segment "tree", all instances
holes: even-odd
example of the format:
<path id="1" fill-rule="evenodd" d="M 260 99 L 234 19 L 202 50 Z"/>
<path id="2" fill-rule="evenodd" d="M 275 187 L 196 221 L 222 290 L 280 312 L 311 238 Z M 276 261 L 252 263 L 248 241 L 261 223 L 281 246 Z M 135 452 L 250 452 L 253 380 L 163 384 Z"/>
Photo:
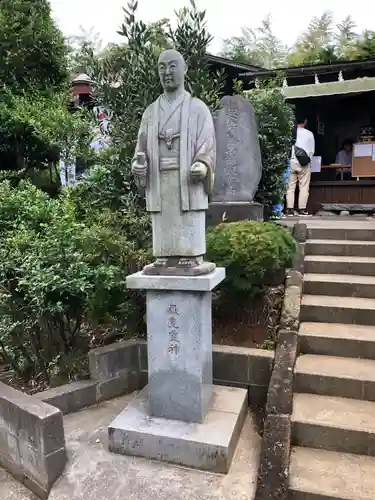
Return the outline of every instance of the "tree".
<path id="1" fill-rule="evenodd" d="M 32 88 L 42 91 L 49 88 L 60 88 L 65 83 L 67 76 L 66 55 L 67 51 L 62 34 L 55 25 L 51 17 L 50 6 L 48 0 L 2 0 L 0 4 L 0 31 L 1 35 L 0 52 L 0 82 L 15 92 L 21 92 Z"/>
<path id="2" fill-rule="evenodd" d="M 271 68 L 284 65 L 286 61 L 286 57 L 288 50 L 286 46 L 274 35 L 272 31 L 271 17 L 269 14 L 262 22 L 258 30 L 258 49 L 264 63 L 264 67 Z"/>
<path id="3" fill-rule="evenodd" d="M 52 129 L 52 122 L 58 127 L 69 120 L 67 91 L 68 93 L 67 49 L 63 36 L 52 20 L 50 7 L 48 0 L 2 0 L 0 4 L 0 31 L 1 35 L 0 54 L 0 79 L 2 86 L 0 93 L 0 111 L 1 115 L 0 132 L 0 169 L 17 170 L 22 177 L 34 169 L 43 169 L 58 159 L 58 145 L 51 145 Z M 59 114 L 60 120 L 51 120 L 54 112 Z"/>
<path id="4" fill-rule="evenodd" d="M 242 36 L 238 37 L 233 37 L 223 40 L 222 45 L 222 49 L 220 53 L 221 56 L 230 59 L 243 63 L 252 64 L 257 66 L 261 64 L 260 58 L 259 58 L 257 53 L 251 48 L 254 44 L 254 38 L 252 30 L 246 28 L 242 28 Z"/>
<path id="5" fill-rule="evenodd" d="M 103 49 L 103 43 L 98 32 L 94 32 L 94 26 L 87 30 L 82 26 L 80 26 L 80 34 L 75 35 L 70 37 L 66 40 L 70 49 L 74 52 L 80 50 L 83 46 L 88 45 L 93 46 L 95 53 L 100 53 Z"/>
<path id="6" fill-rule="evenodd" d="M 365 30 L 362 35 L 358 40 L 356 46 L 356 52 L 355 59 L 364 59 L 372 57 L 375 57 L 375 31 L 369 30 Z"/>
<path id="7" fill-rule="evenodd" d="M 28 177 L 35 179 L 35 174 L 44 171 L 49 171 L 48 191 L 55 192 L 59 184 L 56 167 L 61 155 L 66 162 L 77 156 L 87 158 L 91 155 L 89 148 L 92 126 L 90 119 L 85 111 L 78 111 L 72 114 L 68 109 L 67 93 L 44 95 L 35 92 L 22 95 L 15 95 L 10 92 L 3 92 L 0 96 L 0 114 L 2 118 L 0 125 L 0 158 L 10 158 L 9 164 L 5 162 L 0 167 L 6 170 L 18 170 L 19 178 Z"/>
<path id="8" fill-rule="evenodd" d="M 297 65 L 312 64 L 322 62 L 329 62 L 329 59 L 337 59 L 334 46 L 333 19 L 333 14 L 329 11 L 325 11 L 321 17 L 314 17 L 310 22 L 306 31 L 298 38 L 293 51 L 290 56 L 289 61 L 291 65 Z"/>
<path id="9" fill-rule="evenodd" d="M 337 25 L 338 32 L 335 36 L 336 41 L 337 45 L 337 54 L 340 59 L 350 59 L 355 57 L 356 49 L 356 44 L 358 37 L 358 35 L 355 30 L 356 26 L 355 22 L 350 15 L 345 17 L 343 21 Z"/>
<path id="10" fill-rule="evenodd" d="M 68 48 L 68 66 L 71 79 L 74 79 L 78 74 L 83 73 L 91 74 L 95 72 L 95 68 L 98 62 L 99 57 L 103 50 L 102 43 L 99 37 L 99 34 L 94 32 L 93 27 L 88 31 L 81 28 L 81 34 L 71 37 L 67 40 Z"/>
<path id="11" fill-rule="evenodd" d="M 186 77 L 186 85 L 191 94 L 199 98 L 212 108 L 216 108 L 218 105 L 220 92 L 223 82 L 223 75 L 219 73 L 215 78 L 210 72 L 206 60 L 207 49 L 213 38 L 210 34 L 207 29 L 205 17 L 206 11 L 198 11 L 194 0 L 190 0 L 190 9 L 186 7 L 176 12 L 177 20 L 177 26 L 175 30 L 169 29 L 169 36 L 174 48 L 181 52 L 187 64 L 188 70 Z"/>
<path id="12" fill-rule="evenodd" d="M 271 17 L 269 14 L 255 30 L 248 27 L 242 28 L 242 37 L 234 37 L 224 40 L 221 55 L 224 57 L 228 57 L 238 61 L 263 67 L 269 69 L 285 65 L 287 58 L 288 48 L 282 42 L 282 41 L 273 34 Z"/>
<path id="13" fill-rule="evenodd" d="M 82 34 L 68 38 L 69 52 L 69 67 L 70 73 L 73 79 L 78 73 L 85 73 L 92 77 L 100 72 L 100 68 L 108 64 L 121 65 L 121 61 L 125 56 L 125 52 L 127 49 L 127 43 L 118 44 L 110 43 L 104 47 L 99 37 L 99 34 L 94 32 L 93 28 L 87 31 L 81 28 Z M 163 49 L 169 48 L 171 44 L 167 34 L 170 28 L 168 19 L 164 18 L 160 20 L 146 25 L 150 31 L 150 42 L 157 54 Z"/>
<path id="14" fill-rule="evenodd" d="M 332 11 L 326 11 L 319 17 L 313 17 L 306 29 L 298 38 L 293 47 L 288 48 L 273 34 L 270 15 L 266 17 L 258 28 L 254 29 L 243 27 L 241 37 L 232 37 L 223 41 L 221 55 L 238 61 L 259 66 L 270 69 L 286 65 L 293 66 L 298 66 L 310 64 L 327 64 L 341 60 L 356 59 L 360 60 L 375 56 L 375 31 L 365 30 L 360 36 L 356 30 L 356 23 L 350 15 L 346 16 L 342 21 L 335 26 Z"/>

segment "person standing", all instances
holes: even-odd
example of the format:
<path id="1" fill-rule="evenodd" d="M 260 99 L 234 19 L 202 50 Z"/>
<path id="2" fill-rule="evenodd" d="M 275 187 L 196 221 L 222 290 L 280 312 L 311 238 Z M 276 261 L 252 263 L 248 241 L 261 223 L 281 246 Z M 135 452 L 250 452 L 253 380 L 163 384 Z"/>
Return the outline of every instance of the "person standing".
<path id="1" fill-rule="evenodd" d="M 311 174 L 311 160 L 315 152 L 315 139 L 313 133 L 306 128 L 307 124 L 307 118 L 297 117 L 297 125 L 296 142 L 292 149 L 291 166 L 287 191 L 287 216 L 298 215 L 304 216 L 309 215 L 306 209 L 309 193 Z M 295 199 L 295 191 L 298 183 L 299 189 L 298 212 L 296 213 L 294 209 Z"/>

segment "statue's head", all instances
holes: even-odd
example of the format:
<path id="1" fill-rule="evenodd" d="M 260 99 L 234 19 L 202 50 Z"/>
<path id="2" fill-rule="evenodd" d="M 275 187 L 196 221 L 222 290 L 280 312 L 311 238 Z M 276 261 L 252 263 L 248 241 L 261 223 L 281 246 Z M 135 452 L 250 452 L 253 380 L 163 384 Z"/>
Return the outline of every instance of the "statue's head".
<path id="1" fill-rule="evenodd" d="M 177 50 L 166 50 L 160 55 L 158 63 L 159 76 L 162 85 L 165 92 L 173 92 L 184 87 L 184 79 L 186 66 L 182 55 Z"/>

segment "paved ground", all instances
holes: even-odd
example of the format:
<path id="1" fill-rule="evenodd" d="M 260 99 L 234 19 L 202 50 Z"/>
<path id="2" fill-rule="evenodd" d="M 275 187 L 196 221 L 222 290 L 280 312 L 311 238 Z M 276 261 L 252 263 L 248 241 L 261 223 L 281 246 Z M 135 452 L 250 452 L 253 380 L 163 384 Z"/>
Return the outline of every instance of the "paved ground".
<path id="1" fill-rule="evenodd" d="M 0 500 L 38 500 L 38 498 L 34 495 L 26 488 L 21 484 L 15 480 L 14 480 L 12 476 L 0 468 Z"/>
<path id="2" fill-rule="evenodd" d="M 261 439 L 256 430 L 255 420 L 251 414 L 247 417 L 233 464 L 229 474 L 225 476 L 200 472 L 137 458 L 126 457 L 112 454 L 107 451 L 107 426 L 127 403 L 132 396 L 125 396 L 75 414 L 64 417 L 65 429 L 69 458 L 68 466 L 63 476 L 55 485 L 48 500 L 171 500 L 253 500 L 255 491 L 257 470 Z M 10 477 L 0 472 L 0 500 L 35 500 L 34 496 Z"/>

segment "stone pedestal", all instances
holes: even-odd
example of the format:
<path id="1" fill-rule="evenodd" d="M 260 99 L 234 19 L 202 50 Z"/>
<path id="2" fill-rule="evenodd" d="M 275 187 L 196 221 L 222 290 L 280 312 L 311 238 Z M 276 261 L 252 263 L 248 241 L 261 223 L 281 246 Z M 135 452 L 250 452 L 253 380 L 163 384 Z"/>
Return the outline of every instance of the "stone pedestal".
<path id="1" fill-rule="evenodd" d="M 247 390 L 243 389 L 217 386 L 213 386 L 213 393 L 207 413 L 202 423 L 190 423 L 150 416 L 148 385 L 134 399 L 118 416 L 109 426 L 109 450 L 115 453 L 163 461 L 198 469 L 221 473 L 227 473 L 230 467 L 246 415 L 248 400 Z"/>
<path id="2" fill-rule="evenodd" d="M 225 269 L 217 268 L 210 274 L 194 277 L 164 276 L 150 276 L 139 272 L 127 278 L 127 287 L 134 289 L 146 289 L 147 299 L 147 328 L 149 393 L 149 411 L 152 416 L 191 422 L 202 422 L 212 395 L 212 291 L 225 277 Z"/>
<path id="3" fill-rule="evenodd" d="M 212 339 L 211 316 L 211 292 L 167 291 L 147 291 L 147 302 L 149 389 L 149 407 L 151 415 L 189 422 L 202 422 L 207 410 L 212 393 Z"/>
<path id="4" fill-rule="evenodd" d="M 209 274 L 200 276 L 150 276 L 140 272 L 127 277 L 127 288 L 147 290 L 148 370 L 149 384 L 115 420 L 109 427 L 109 448 L 112 452 L 163 460 L 183 465 L 221 472 L 228 471 L 245 415 L 247 404 L 247 391 L 242 389 L 217 388 L 212 385 L 212 317 L 211 303 L 212 291 L 225 277 L 225 269 L 217 268 Z"/>
<path id="5" fill-rule="evenodd" d="M 211 202 L 209 205 L 209 209 L 207 213 L 207 226 L 215 226 L 223 222 L 223 217 L 226 222 L 234 222 L 246 220 L 264 221 L 264 208 L 262 204 L 251 202 Z"/>

